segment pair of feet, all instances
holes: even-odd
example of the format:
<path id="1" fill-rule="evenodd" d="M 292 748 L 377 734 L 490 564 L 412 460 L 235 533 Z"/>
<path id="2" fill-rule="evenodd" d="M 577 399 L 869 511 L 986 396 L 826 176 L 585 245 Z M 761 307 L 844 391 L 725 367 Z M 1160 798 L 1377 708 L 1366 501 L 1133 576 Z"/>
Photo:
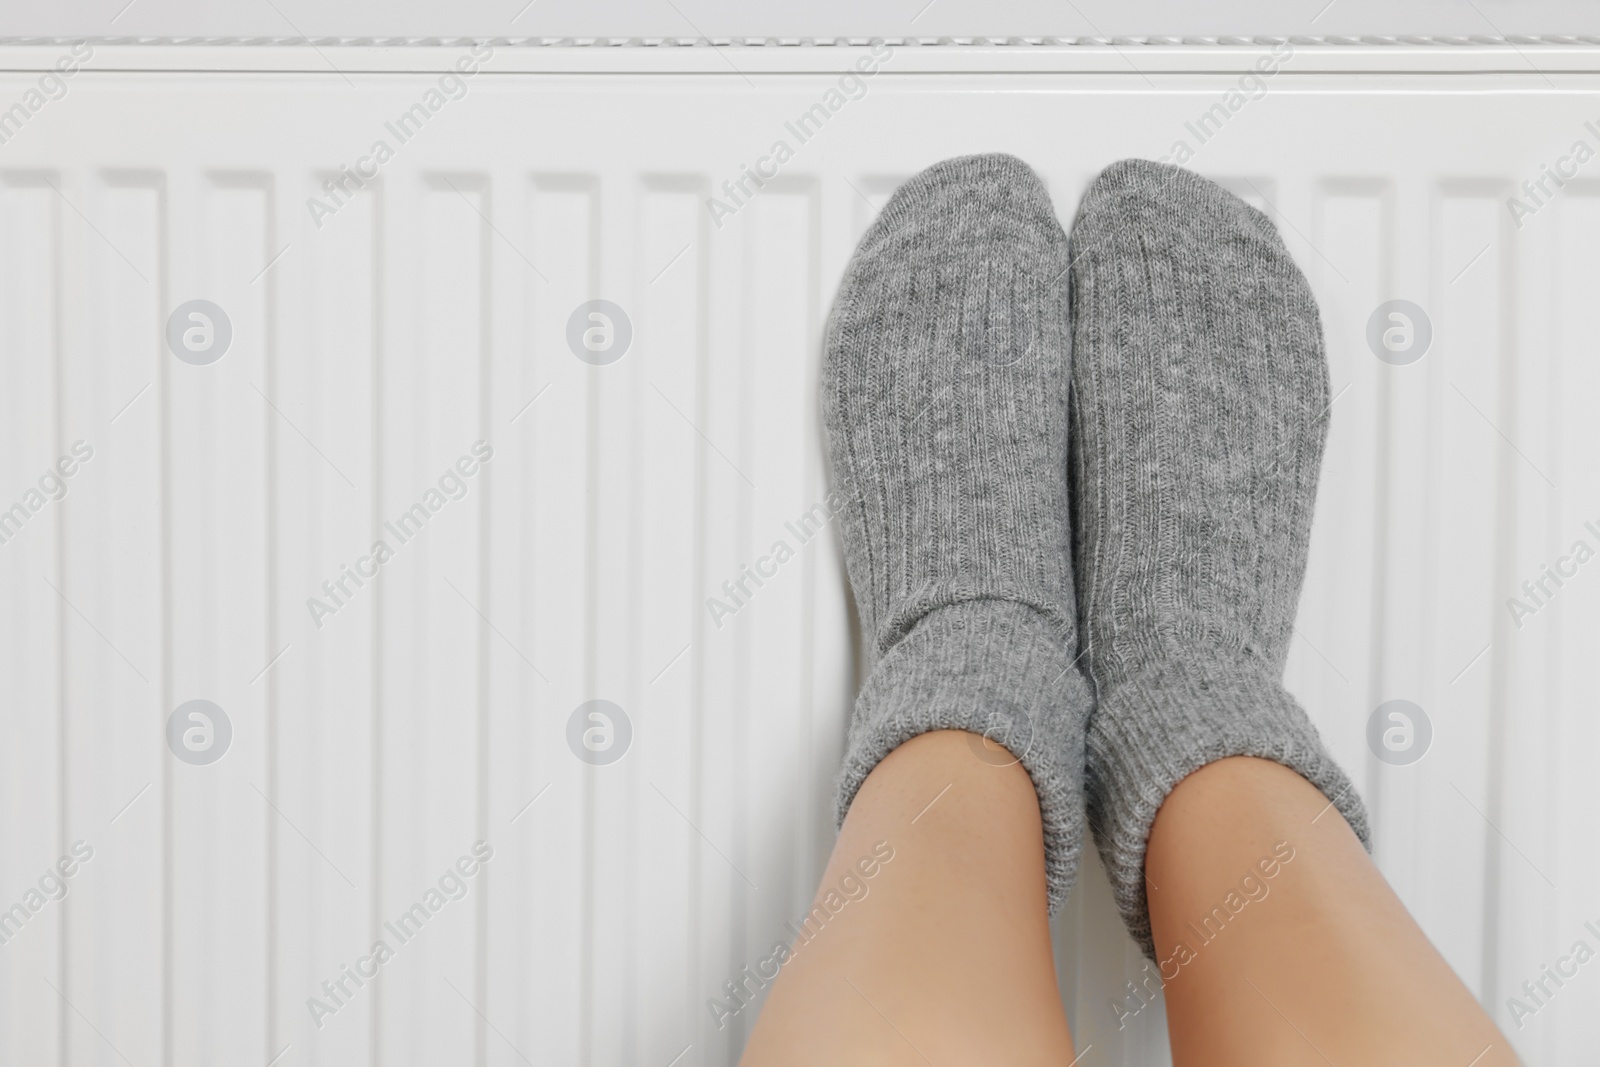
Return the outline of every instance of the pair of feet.
<path id="1" fill-rule="evenodd" d="M 1361 801 L 1281 682 L 1302 577 L 1330 399 L 1320 325 L 1312 293 L 1268 219 L 1215 184 L 1181 169 L 1135 160 L 1109 166 L 1087 191 L 1068 240 L 1039 178 L 1016 158 L 991 154 L 941 162 L 902 185 L 861 241 L 839 290 L 827 333 L 822 410 L 834 478 L 850 500 L 839 521 L 870 668 L 853 717 L 837 802 L 840 820 L 869 773 L 895 747 L 924 732 L 955 728 L 998 740 L 1026 767 L 1040 799 L 1050 906 L 1059 906 L 1077 877 L 1085 812 L 1130 932 L 1154 956 L 1143 878 L 1145 848 L 1158 807 L 1184 777 L 1215 760 L 1242 755 L 1277 760 L 1315 784 L 1366 842 Z"/>

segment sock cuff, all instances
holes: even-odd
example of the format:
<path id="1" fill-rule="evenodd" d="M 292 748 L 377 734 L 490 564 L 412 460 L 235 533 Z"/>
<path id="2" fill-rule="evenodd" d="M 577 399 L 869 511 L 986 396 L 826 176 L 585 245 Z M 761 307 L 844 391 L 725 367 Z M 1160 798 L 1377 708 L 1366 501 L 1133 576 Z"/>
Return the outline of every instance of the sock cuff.
<path id="1" fill-rule="evenodd" d="M 1237 755 L 1270 759 L 1300 774 L 1325 795 L 1369 850 L 1371 846 L 1366 811 L 1350 779 L 1326 751 L 1310 718 L 1276 678 L 1260 664 L 1236 661 L 1209 665 L 1163 662 L 1151 665 L 1100 695 L 1100 706 L 1089 727 L 1086 783 L 1088 818 L 1127 928 L 1149 958 L 1156 960 L 1143 873 L 1151 826 L 1161 804 L 1183 778 L 1212 762 Z"/>
<path id="2" fill-rule="evenodd" d="M 897 746 L 923 733 L 945 729 L 963 730 L 1004 744 L 1029 774 L 1038 795 L 1044 831 L 1047 889 L 1052 912 L 1062 904 L 1076 876 L 1082 837 L 1083 724 L 1092 703 L 1091 689 L 1055 623 L 1026 603 L 991 599 L 962 602 L 931 612 L 877 662 L 858 696 L 838 786 L 836 820 L 841 825 L 852 801 L 869 773 Z M 985 747 L 975 745 L 975 758 L 994 758 Z"/>

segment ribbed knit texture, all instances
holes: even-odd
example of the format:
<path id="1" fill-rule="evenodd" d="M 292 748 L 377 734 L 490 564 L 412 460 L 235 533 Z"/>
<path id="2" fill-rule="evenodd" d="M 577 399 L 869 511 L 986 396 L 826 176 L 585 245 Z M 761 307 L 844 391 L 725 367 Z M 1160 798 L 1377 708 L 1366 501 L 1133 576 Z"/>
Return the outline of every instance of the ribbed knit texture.
<path id="1" fill-rule="evenodd" d="M 1041 182 L 1026 165 L 1011 157 L 992 155 L 952 159 L 918 174 L 898 190 L 862 239 L 841 283 L 828 327 L 822 389 L 823 420 L 835 484 L 849 501 L 839 519 L 846 560 L 861 620 L 868 674 L 857 701 L 840 778 L 837 812 L 840 822 L 868 773 L 896 746 L 926 731 L 951 728 L 985 735 L 1004 744 L 1029 772 L 1040 798 L 1051 908 L 1061 904 L 1075 877 L 1081 845 L 1083 726 L 1092 700 L 1080 667 L 1066 515 L 1066 395 L 1070 377 L 1066 242 Z"/>
<path id="2" fill-rule="evenodd" d="M 1302 580 L 1330 400 L 1321 326 L 1312 293 L 1270 220 L 1220 187 L 1181 168 L 1129 159 L 1104 170 L 1084 197 L 1072 232 L 1073 389 L 1071 405 L 1074 550 L 1089 669 L 1100 701 L 1088 729 L 1087 796 L 1090 823 L 1128 929 L 1154 959 L 1144 880 L 1145 849 L 1157 809 L 1181 779 L 1212 761 L 1241 754 L 1274 760 L 1300 773 L 1328 797 L 1363 841 L 1369 840 L 1364 809 L 1345 774 L 1328 756 L 1307 716 L 1281 684 Z"/>

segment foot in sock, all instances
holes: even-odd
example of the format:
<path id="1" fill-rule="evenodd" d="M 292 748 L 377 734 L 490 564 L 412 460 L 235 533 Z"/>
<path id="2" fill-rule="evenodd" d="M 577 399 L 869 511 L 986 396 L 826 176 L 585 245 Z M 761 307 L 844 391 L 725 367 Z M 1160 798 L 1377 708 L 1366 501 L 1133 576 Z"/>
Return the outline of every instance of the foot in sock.
<path id="1" fill-rule="evenodd" d="M 848 267 L 829 320 L 822 388 L 823 419 L 835 483 L 849 501 L 839 519 L 847 564 L 859 611 L 868 673 L 855 708 L 839 785 L 839 820 L 870 771 L 896 746 L 925 731 L 956 728 L 998 740 L 1024 765 L 1037 789 L 1044 829 L 1049 902 L 1059 906 L 1075 876 L 1081 841 L 1083 730 L 1092 697 L 1079 665 L 1066 507 L 1066 399 L 1070 370 L 1066 296 L 1066 241 L 1037 175 L 1014 157 L 992 155 L 949 159 L 903 184 L 864 236 Z"/>
<path id="2" fill-rule="evenodd" d="M 1073 227 L 1071 283 L 1074 353 L 1071 423 L 1072 514 L 1078 597 L 1098 706 L 1088 728 L 1086 793 L 1090 823 L 1129 931 L 1154 959 L 1143 877 L 1145 848 L 1158 807 L 1184 776 L 1220 758 L 1243 755 L 1275 760 L 1300 773 L 1327 796 L 1365 843 L 1368 829 L 1360 800 L 1281 681 L 1302 580 L 1329 405 L 1328 377 L 1318 312 L 1308 285 L 1269 219 L 1215 184 L 1179 168 L 1131 159 L 1105 169 L 1086 194 Z"/>

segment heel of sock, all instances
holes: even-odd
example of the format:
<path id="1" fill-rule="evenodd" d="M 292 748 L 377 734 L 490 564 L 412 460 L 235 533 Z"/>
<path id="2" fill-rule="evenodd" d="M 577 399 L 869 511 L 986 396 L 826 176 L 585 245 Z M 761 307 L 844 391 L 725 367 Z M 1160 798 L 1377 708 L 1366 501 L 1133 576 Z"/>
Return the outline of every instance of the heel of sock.
<path id="1" fill-rule="evenodd" d="M 1279 680 L 1257 664 L 1177 664 L 1168 662 L 1151 667 L 1100 693 L 1100 705 L 1087 737 L 1087 801 L 1089 821 L 1127 928 L 1149 957 L 1155 959 L 1144 881 L 1144 859 L 1151 828 L 1160 805 L 1182 779 L 1212 762 L 1237 755 L 1270 759 L 1295 771 L 1319 789 L 1339 811 L 1366 847 L 1371 848 L 1365 809 L 1348 776 L 1328 755 L 1312 722 Z"/>

